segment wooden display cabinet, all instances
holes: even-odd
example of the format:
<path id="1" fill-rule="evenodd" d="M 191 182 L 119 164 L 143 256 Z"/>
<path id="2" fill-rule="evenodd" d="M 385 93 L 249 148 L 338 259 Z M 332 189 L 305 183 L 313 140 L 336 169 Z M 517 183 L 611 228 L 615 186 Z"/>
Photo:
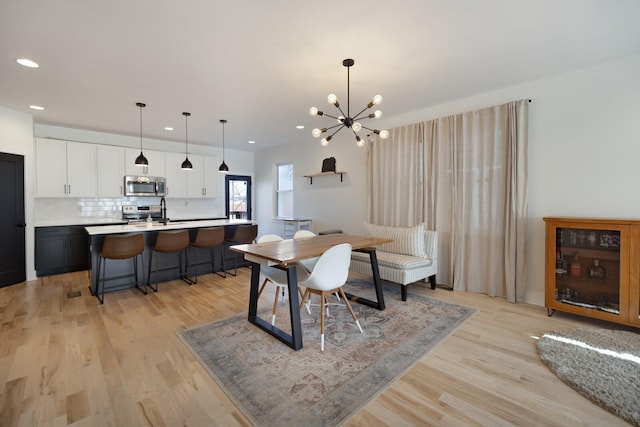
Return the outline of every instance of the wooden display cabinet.
<path id="1" fill-rule="evenodd" d="M 558 310 L 628 325 L 640 326 L 640 220 L 549 217 L 545 217 L 546 229 L 545 278 L 545 304 L 550 316 Z"/>

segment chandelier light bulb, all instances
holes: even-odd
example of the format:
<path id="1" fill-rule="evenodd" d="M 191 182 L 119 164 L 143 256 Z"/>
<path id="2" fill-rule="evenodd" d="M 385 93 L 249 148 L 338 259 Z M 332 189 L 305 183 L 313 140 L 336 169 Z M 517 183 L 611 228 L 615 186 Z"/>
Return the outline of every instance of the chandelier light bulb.
<path id="1" fill-rule="evenodd" d="M 312 116 L 316 116 L 318 113 L 318 109 L 315 107 L 311 107 L 309 111 L 310 115 Z"/>
<path id="2" fill-rule="evenodd" d="M 328 102 L 335 105 L 337 102 L 337 96 L 334 94 L 329 94 L 327 98 Z"/>
<path id="3" fill-rule="evenodd" d="M 325 138 L 324 137 L 321 141 L 321 146 L 327 146 L 328 144 L 328 140 Z"/>
<path id="4" fill-rule="evenodd" d="M 376 110 L 374 113 L 374 117 L 377 119 L 381 118 L 382 116 L 382 112 L 380 110 Z"/>
<path id="5" fill-rule="evenodd" d="M 322 130 L 318 128 L 314 128 L 316 129 L 313 129 L 312 134 L 313 137 L 317 138 L 322 134 Z"/>
<path id="6" fill-rule="evenodd" d="M 337 122 L 341 124 L 344 123 L 345 119 L 345 117 L 344 116 L 340 116 L 337 118 Z"/>
<path id="7" fill-rule="evenodd" d="M 389 135 L 389 132 L 387 130 L 383 130 L 379 132 L 379 134 L 381 139 L 387 139 Z"/>
<path id="8" fill-rule="evenodd" d="M 375 97 L 374 95 L 373 101 L 374 105 L 378 105 L 382 103 L 383 97 L 380 95 L 376 95 Z"/>
<path id="9" fill-rule="evenodd" d="M 356 136 L 356 143 L 358 147 L 363 147 L 365 143 L 365 141 L 361 138 L 358 136 Z"/>
<path id="10" fill-rule="evenodd" d="M 354 132 L 359 132 L 361 130 L 362 126 L 359 122 L 355 122 L 354 124 L 353 122 L 352 128 Z M 359 139 L 359 137 L 356 138 Z"/>

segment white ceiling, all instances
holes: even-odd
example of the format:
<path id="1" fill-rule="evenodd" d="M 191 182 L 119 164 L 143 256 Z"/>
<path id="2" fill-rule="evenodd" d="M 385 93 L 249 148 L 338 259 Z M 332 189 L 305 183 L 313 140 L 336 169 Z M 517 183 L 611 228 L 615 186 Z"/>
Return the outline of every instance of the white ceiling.
<path id="1" fill-rule="evenodd" d="M 347 71 L 342 65 L 343 58 L 355 58 L 355 66 L 350 69 L 352 113 L 360 110 L 376 93 L 385 96 L 380 108 L 387 117 L 640 52 L 640 0 L 398 0 L 394 1 L 328 0 L 319 1 L 253 0 L 229 1 L 199 0 L 0 0 L 0 105 L 33 114 L 36 123 L 139 136 L 139 112 L 135 102 L 146 102 L 143 117 L 143 137 L 185 141 L 184 111 L 189 111 L 189 143 L 220 146 L 222 130 L 219 119 L 226 118 L 225 146 L 252 151 L 290 142 L 314 143 L 310 129 L 332 124 L 328 118 L 309 117 L 308 110 L 313 105 L 332 114 L 326 95 L 336 93 L 342 105 L 346 104 Z M 39 69 L 27 69 L 14 61 L 25 56 L 41 64 Z M 33 104 L 45 106 L 45 111 L 35 112 L 27 107 Z M 354 139 L 344 131 L 335 138 Z M 163 130 L 164 126 L 174 126 L 174 133 Z M 306 126 L 304 130 L 294 129 L 299 124 Z"/>

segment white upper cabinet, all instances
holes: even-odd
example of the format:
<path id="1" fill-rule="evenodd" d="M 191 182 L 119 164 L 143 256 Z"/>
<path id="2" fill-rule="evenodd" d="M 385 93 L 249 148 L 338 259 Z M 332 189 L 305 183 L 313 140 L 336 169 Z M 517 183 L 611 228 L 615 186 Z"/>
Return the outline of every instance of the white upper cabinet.
<path id="1" fill-rule="evenodd" d="M 120 147 L 103 145 L 97 145 L 97 189 L 98 197 L 115 198 L 123 196 L 123 190 L 125 170 L 125 151 L 124 147 Z"/>
<path id="2" fill-rule="evenodd" d="M 141 175 L 162 177 L 166 177 L 165 158 L 165 154 L 164 152 L 149 150 L 143 150 L 144 155 L 148 161 L 148 166 L 135 166 L 135 160 L 140 154 L 140 149 L 126 148 L 125 155 L 125 165 L 126 175 L 141 176 Z"/>
<path id="3" fill-rule="evenodd" d="M 96 172 L 97 162 L 97 152 L 96 145 L 91 144 L 40 138 L 36 138 L 36 197 L 97 197 L 97 176 Z"/>
<path id="4" fill-rule="evenodd" d="M 166 152 L 166 196 L 169 198 L 187 198 L 187 180 L 192 171 L 181 170 L 181 165 L 185 158 L 185 154 Z M 190 156 L 190 160 L 193 161 Z"/>
<path id="5" fill-rule="evenodd" d="M 219 196 L 219 185 L 218 158 L 210 156 L 192 155 L 189 158 L 193 165 L 194 169 L 187 174 L 187 192 L 189 198 L 214 198 Z"/>
<path id="6" fill-rule="evenodd" d="M 220 160 L 216 157 L 204 156 L 203 161 L 204 181 L 205 197 L 212 198 L 218 197 L 220 192 L 219 189 L 219 179 L 221 174 L 218 169 L 220 164 Z"/>

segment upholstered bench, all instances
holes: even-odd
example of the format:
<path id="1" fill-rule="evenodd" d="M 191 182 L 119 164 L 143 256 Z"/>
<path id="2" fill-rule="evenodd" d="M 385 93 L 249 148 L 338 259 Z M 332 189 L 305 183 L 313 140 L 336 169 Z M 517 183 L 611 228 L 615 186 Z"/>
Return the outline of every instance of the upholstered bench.
<path id="1" fill-rule="evenodd" d="M 412 227 L 397 227 L 383 226 L 366 223 L 365 228 L 368 236 L 393 239 L 393 242 L 380 245 L 375 248 L 379 267 L 380 277 L 385 280 L 401 284 L 401 292 L 402 302 L 407 300 L 407 286 L 417 281 L 428 279 L 432 289 L 436 288 L 437 260 L 437 232 L 426 229 L 426 225 L 422 224 Z M 352 252 L 350 270 L 361 274 L 372 275 L 370 259 L 368 253 Z"/>

